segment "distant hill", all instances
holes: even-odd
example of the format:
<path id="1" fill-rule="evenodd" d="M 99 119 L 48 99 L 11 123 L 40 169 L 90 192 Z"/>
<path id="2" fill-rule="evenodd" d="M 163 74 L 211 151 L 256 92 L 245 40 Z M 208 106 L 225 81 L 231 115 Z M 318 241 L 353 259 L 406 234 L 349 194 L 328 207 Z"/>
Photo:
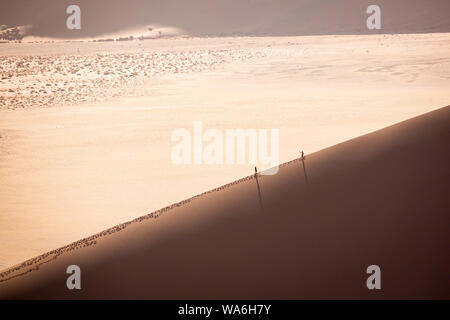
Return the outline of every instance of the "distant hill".
<path id="1" fill-rule="evenodd" d="M 425 1 L 421 0 L 379 0 L 375 1 L 363 0 L 192 0 L 135 0 L 121 1 L 99 0 L 94 1 L 86 0 L 71 1 L 67 0 L 36 0 L 32 1 L 22 0 L 2 0 L 0 4 L 0 23 L 17 26 L 32 24 L 29 34 L 34 36 L 68 38 L 93 37 L 143 25 L 161 25 L 182 29 L 187 34 L 198 36 L 210 35 L 215 36 L 243 35 L 254 36 L 265 36 L 347 34 L 450 32 L 450 20 L 447 15 L 450 10 L 450 1 L 446 0 Z M 380 5 L 382 12 L 382 29 L 373 31 L 366 28 L 366 8 L 371 4 Z M 80 5 L 82 12 L 82 30 L 67 30 L 66 25 L 66 8 L 72 4 Z"/>

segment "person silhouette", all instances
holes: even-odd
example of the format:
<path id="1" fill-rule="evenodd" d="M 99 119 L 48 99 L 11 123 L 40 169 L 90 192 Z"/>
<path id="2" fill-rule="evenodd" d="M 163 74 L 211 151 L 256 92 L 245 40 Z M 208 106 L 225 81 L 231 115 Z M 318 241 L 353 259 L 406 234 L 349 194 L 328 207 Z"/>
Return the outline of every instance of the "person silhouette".
<path id="1" fill-rule="evenodd" d="M 305 159 L 304 152 L 305 151 L 301 151 L 301 160 L 304 160 Z"/>

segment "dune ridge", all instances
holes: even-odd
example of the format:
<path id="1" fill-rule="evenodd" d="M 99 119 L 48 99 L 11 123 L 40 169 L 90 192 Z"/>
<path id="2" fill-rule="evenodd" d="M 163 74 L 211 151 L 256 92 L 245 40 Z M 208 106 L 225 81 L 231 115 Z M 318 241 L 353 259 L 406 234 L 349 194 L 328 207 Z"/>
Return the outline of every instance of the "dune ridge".
<path id="1" fill-rule="evenodd" d="M 62 298 L 66 299 L 91 298 L 209 299 L 214 298 L 234 299 L 295 298 L 356 298 L 360 299 L 387 298 L 450 298 L 450 292 L 446 277 L 450 262 L 448 256 L 449 235 L 448 212 L 450 202 L 448 198 L 450 122 L 450 106 L 443 108 L 348 141 L 307 156 L 305 164 L 308 175 L 307 184 L 298 159 L 283 164 L 276 176 L 258 176 L 264 207 L 263 211 L 257 199 L 256 186 L 252 175 L 120 225 L 34 259 L 1 274 L 0 298 Z M 383 272 L 383 289 L 380 293 L 365 289 L 365 267 L 371 264 L 381 264 Z M 76 292 L 65 289 L 65 266 L 78 263 L 83 271 L 83 289 Z M 161 218 L 157 223 L 150 220 Z"/>
<path id="2" fill-rule="evenodd" d="M 0 273 L 0 283 L 26 274 L 30 272 L 39 270 L 39 266 L 49 262 L 55 259 L 59 256 L 74 250 L 97 244 L 96 240 L 101 237 L 111 235 L 124 229 L 131 224 L 141 222 L 150 219 L 157 219 L 162 214 L 174 208 L 179 207 L 205 195 L 219 191 L 248 180 L 255 179 L 255 175 L 251 175 L 232 182 L 208 191 L 202 193 L 188 199 L 181 201 L 158 210 L 151 213 L 107 229 L 91 236 L 79 240 L 70 244 L 43 254 L 37 257 L 28 260 L 16 266 L 11 267 Z M 280 167 L 284 166 L 296 161 L 300 161 L 300 159 L 296 159 L 280 165 Z M 20 272 L 9 277 L 8 275 L 16 272 Z M 21 270 L 25 267 L 27 270 L 23 271 Z M 261 177 L 260 172 L 257 176 Z M 34 266 L 31 269 L 30 266 Z"/>

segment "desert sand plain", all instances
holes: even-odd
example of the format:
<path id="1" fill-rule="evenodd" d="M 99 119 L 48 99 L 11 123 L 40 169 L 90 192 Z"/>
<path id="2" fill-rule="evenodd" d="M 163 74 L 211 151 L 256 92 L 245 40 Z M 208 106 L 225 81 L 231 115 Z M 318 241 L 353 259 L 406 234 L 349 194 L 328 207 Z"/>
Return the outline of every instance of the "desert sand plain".
<path id="1" fill-rule="evenodd" d="M 192 129 L 194 120 L 202 120 L 205 127 L 223 130 L 230 128 L 276 128 L 280 130 L 280 162 L 297 159 L 302 149 L 308 154 L 347 140 L 448 105 L 450 82 L 450 33 L 434 34 L 306 36 L 302 37 L 258 37 L 182 38 L 106 43 L 92 42 L 14 43 L 0 45 L 1 72 L 0 89 L 0 269 L 4 269 L 45 252 L 251 174 L 254 168 L 248 165 L 176 166 L 171 161 L 171 133 L 178 128 Z"/>

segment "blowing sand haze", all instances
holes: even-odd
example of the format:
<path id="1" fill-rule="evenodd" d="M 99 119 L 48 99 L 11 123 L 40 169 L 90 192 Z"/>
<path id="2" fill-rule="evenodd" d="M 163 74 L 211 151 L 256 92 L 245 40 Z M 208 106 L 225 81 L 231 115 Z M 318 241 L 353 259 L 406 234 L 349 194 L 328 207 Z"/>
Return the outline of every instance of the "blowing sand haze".
<path id="1" fill-rule="evenodd" d="M 448 1 L 309 1 L 202 1 L 77 1 L 76 5 L 70 1 L 7 1 L 0 5 L 0 299 L 450 299 L 449 256 L 450 106 L 450 26 Z"/>

